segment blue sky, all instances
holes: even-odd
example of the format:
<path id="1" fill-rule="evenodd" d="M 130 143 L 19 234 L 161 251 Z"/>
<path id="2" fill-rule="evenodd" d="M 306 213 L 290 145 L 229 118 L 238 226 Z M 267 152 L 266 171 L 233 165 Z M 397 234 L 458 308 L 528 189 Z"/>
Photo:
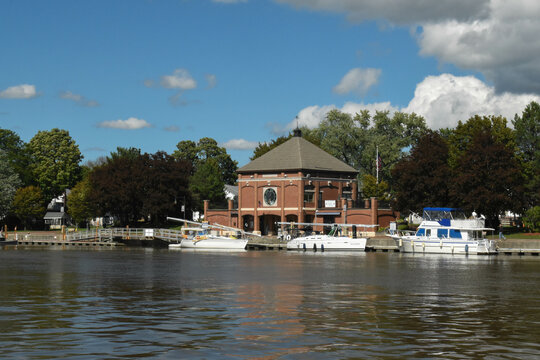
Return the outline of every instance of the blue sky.
<path id="1" fill-rule="evenodd" d="M 435 129 L 450 126 L 475 114 L 502 115 L 510 119 L 532 100 L 540 101 L 540 39 L 540 5 L 534 0 L 441 0 L 426 8 L 424 0 L 315 0 L 172 0 L 50 1 L 2 0 L 0 4 L 0 128 L 14 130 L 26 142 L 40 130 L 66 129 L 75 140 L 87 161 L 106 156 L 118 146 L 139 148 L 150 153 L 160 150 L 172 153 L 179 141 L 210 137 L 216 139 L 241 166 L 247 163 L 256 143 L 270 140 L 289 131 L 297 122 L 310 127 L 316 126 L 330 109 L 336 108 L 353 114 L 361 109 L 415 112 L 425 117 L 429 126 Z"/>

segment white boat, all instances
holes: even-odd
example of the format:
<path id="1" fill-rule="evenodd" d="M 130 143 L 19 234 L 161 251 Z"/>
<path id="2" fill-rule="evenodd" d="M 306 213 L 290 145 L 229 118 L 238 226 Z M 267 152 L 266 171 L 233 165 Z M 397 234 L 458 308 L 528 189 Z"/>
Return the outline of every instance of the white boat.
<path id="1" fill-rule="evenodd" d="M 496 240 L 489 240 L 485 238 L 485 234 L 495 229 L 485 228 L 485 220 L 481 218 L 467 218 L 462 210 L 454 208 L 445 208 L 430 207 L 424 208 L 423 215 L 423 219 L 416 232 L 404 233 L 397 232 L 388 235 L 396 240 L 396 244 L 401 252 L 410 253 L 468 254 L 497 254 Z"/>
<path id="2" fill-rule="evenodd" d="M 187 220 L 167 217 L 168 220 L 180 221 L 185 223 L 198 225 L 195 227 L 186 227 L 182 229 L 184 233 L 183 239 L 178 243 L 169 243 L 169 249 L 187 248 L 196 249 L 214 249 L 237 250 L 241 250 L 245 249 L 249 239 L 241 237 L 242 233 L 239 229 L 216 225 L 211 225 L 207 223 L 201 223 Z M 238 237 L 217 235 L 211 233 L 211 229 L 215 229 L 233 231 L 240 235 Z"/>
<path id="3" fill-rule="evenodd" d="M 300 223 L 278 222 L 277 225 L 302 226 L 331 226 L 332 228 L 328 234 L 312 234 L 304 236 L 292 237 L 290 234 L 286 236 L 287 244 L 286 243 L 287 250 L 316 250 L 324 251 L 328 250 L 349 251 L 365 251 L 367 239 L 366 237 L 345 236 L 341 235 L 342 231 L 342 227 L 350 227 L 354 226 L 359 227 L 374 227 L 378 225 L 374 225 L 338 224 L 301 223 Z"/>

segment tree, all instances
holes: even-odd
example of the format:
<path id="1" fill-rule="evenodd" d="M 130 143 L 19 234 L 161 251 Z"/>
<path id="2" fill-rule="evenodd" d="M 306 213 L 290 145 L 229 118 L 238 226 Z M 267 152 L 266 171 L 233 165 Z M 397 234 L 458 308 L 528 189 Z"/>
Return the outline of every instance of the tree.
<path id="1" fill-rule="evenodd" d="M 190 191 L 193 196 L 195 203 L 195 207 L 200 210 L 203 208 L 203 200 L 208 200 L 216 206 L 223 206 L 225 202 L 224 183 L 221 177 L 221 174 L 219 170 L 219 165 L 215 159 L 210 159 L 200 166 L 199 166 L 195 173 L 192 177 L 190 183 Z"/>
<path id="2" fill-rule="evenodd" d="M 13 200 L 13 212 L 20 220 L 24 226 L 25 229 L 38 218 L 42 218 L 44 215 L 46 210 L 45 205 L 45 200 L 42 192 L 40 188 L 36 186 L 30 186 L 18 189 Z"/>
<path id="3" fill-rule="evenodd" d="M 141 149 L 132 147 L 128 148 L 122 147 L 117 147 L 117 151 L 111 153 L 109 157 L 107 157 L 107 161 L 111 161 L 121 157 L 127 157 L 133 159 L 134 159 L 138 158 L 141 154 Z"/>
<path id="4" fill-rule="evenodd" d="M 235 184 L 237 179 L 237 162 L 233 160 L 227 152 L 225 148 L 218 146 L 218 142 L 211 138 L 206 137 L 199 140 L 196 144 L 192 141 L 188 140 L 179 142 L 177 145 L 177 149 L 173 152 L 172 156 L 180 160 L 185 160 L 191 162 L 192 166 L 192 176 L 196 172 L 199 167 L 210 159 L 216 160 L 222 180 L 227 184 Z"/>
<path id="5" fill-rule="evenodd" d="M 396 194 L 395 207 L 401 211 L 413 211 L 419 213 L 424 207 L 433 206 L 447 206 L 451 204 L 449 193 L 449 182 L 451 178 L 451 170 L 448 164 L 449 149 L 446 142 L 438 132 L 428 131 L 418 141 L 418 143 L 411 148 L 410 154 L 399 161 L 392 170 L 392 175 L 394 182 L 394 189 Z"/>
<path id="6" fill-rule="evenodd" d="M 540 206 L 536 206 L 532 208 L 531 208 L 525 213 L 523 217 L 524 226 L 535 232 L 539 232 L 540 230 Z"/>
<path id="7" fill-rule="evenodd" d="M 517 146 L 519 155 L 522 161 L 524 172 L 526 179 L 526 196 L 528 200 L 528 206 L 531 207 L 540 204 L 540 105 L 534 101 L 526 106 L 521 116 L 516 115 L 513 121 Z"/>
<path id="8" fill-rule="evenodd" d="M 362 194 L 363 198 L 368 198 L 375 197 L 381 200 L 389 200 L 389 186 L 387 182 L 383 180 L 383 181 L 378 182 L 375 176 L 368 174 L 364 174 L 362 177 Z"/>
<path id="9" fill-rule="evenodd" d="M 95 213 L 95 209 L 92 202 L 90 200 L 91 185 L 88 176 L 78 183 L 72 188 L 70 193 L 67 199 L 67 205 L 68 211 L 71 217 L 77 225 L 81 224 L 92 218 Z"/>
<path id="10" fill-rule="evenodd" d="M 78 146 L 66 130 L 55 129 L 48 131 L 40 131 L 32 138 L 28 144 L 29 153 L 31 158 L 30 168 L 37 183 L 47 198 L 53 198 L 64 192 L 64 190 L 73 186 L 81 179 L 81 168 L 79 164 L 83 157 L 80 152 Z"/>
<path id="11" fill-rule="evenodd" d="M 4 219 L 10 211 L 12 204 L 12 202 L 18 187 L 20 186 L 21 182 L 18 175 L 12 167 L 9 158 L 4 150 L 0 150 L 0 220 Z"/>
<path id="12" fill-rule="evenodd" d="M 0 129 L 0 150 L 4 151 L 12 168 L 18 175 L 23 185 L 31 185 L 33 179 L 29 167 L 30 158 L 29 157 L 26 145 L 15 132 L 5 129 Z"/>
<path id="13" fill-rule="evenodd" d="M 89 175 L 90 184 L 92 190 L 89 197 L 90 201 L 95 206 L 97 214 L 103 216 L 109 213 L 118 217 L 122 224 L 132 224 L 143 218 L 150 218 L 153 223 L 164 222 L 166 215 L 179 213 L 180 199 L 191 199 L 187 192 L 191 165 L 186 161 L 177 160 L 161 151 L 153 155 L 143 154 L 134 158 L 130 156 L 123 156 L 112 159 L 104 165 L 94 168 Z"/>
<path id="14" fill-rule="evenodd" d="M 513 152 L 509 148 L 498 141 L 490 128 L 488 128 L 476 133 L 463 156 L 457 162 L 450 189 L 451 197 L 467 211 L 475 211 L 486 216 L 489 223 L 493 226 L 498 226 L 498 216 L 508 209 L 519 214 L 523 208 L 523 186 L 522 169 Z"/>

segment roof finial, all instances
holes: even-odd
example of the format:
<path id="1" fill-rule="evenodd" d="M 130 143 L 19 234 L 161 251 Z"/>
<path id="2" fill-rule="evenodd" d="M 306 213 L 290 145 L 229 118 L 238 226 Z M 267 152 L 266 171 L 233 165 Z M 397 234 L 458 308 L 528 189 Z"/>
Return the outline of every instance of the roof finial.
<path id="1" fill-rule="evenodd" d="M 293 136 L 296 137 L 302 137 L 302 133 L 298 126 L 298 116 L 295 117 L 296 121 L 296 127 L 293 132 Z"/>

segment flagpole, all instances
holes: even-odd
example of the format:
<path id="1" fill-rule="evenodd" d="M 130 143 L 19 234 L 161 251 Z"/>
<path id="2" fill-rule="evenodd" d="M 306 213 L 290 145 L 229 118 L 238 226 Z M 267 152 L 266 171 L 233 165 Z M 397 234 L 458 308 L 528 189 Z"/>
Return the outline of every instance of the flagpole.
<path id="1" fill-rule="evenodd" d="M 379 177 L 379 162 L 378 158 L 379 160 L 378 151 L 378 144 L 376 147 L 376 182 L 378 185 Z"/>

